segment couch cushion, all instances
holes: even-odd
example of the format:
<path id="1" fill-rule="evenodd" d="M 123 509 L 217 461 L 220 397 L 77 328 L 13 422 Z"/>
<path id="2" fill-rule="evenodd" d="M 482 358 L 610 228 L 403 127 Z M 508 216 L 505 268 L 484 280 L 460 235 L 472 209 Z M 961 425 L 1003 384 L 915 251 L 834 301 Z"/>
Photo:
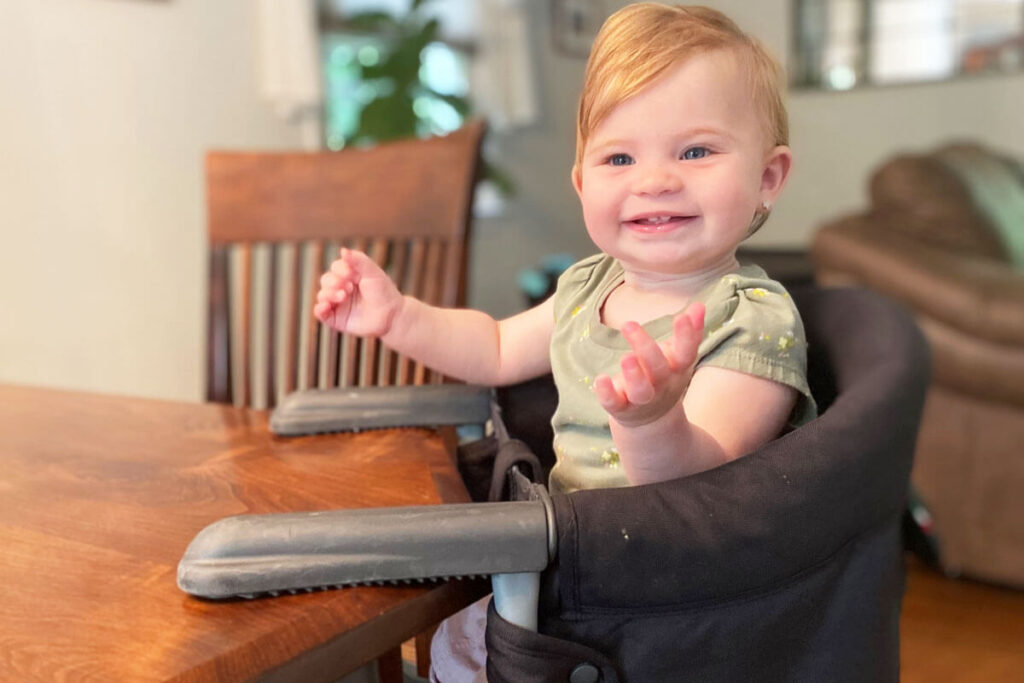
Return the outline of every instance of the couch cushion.
<path id="1" fill-rule="evenodd" d="M 875 214 L 892 218 L 887 221 L 891 228 L 923 242 L 955 250 L 961 254 L 1005 261 L 1008 255 L 1002 241 L 988 220 L 976 207 L 968 189 L 949 167 L 933 156 L 907 154 L 898 156 L 884 164 L 873 173 L 869 188 Z"/>

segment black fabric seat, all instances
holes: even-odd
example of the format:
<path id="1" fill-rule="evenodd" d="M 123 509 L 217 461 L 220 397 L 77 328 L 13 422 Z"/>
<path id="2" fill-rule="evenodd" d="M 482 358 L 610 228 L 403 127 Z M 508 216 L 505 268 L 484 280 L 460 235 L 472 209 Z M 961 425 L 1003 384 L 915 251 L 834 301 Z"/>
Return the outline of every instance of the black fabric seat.
<path id="1" fill-rule="evenodd" d="M 526 631 L 504 621 L 491 607 L 487 624 L 488 678 L 492 683 L 714 681 L 898 681 L 899 614 L 904 578 L 900 526 L 929 365 L 926 344 L 910 316 L 891 302 L 864 290 L 821 290 L 810 287 L 791 290 L 808 331 L 810 382 L 821 417 L 726 466 L 683 479 L 634 488 L 594 490 L 553 497 L 558 533 L 558 557 L 542 578 L 539 632 Z M 501 392 L 509 432 L 534 446 L 550 466 L 550 429 L 543 414 L 554 403 L 553 389 L 537 382 Z"/>

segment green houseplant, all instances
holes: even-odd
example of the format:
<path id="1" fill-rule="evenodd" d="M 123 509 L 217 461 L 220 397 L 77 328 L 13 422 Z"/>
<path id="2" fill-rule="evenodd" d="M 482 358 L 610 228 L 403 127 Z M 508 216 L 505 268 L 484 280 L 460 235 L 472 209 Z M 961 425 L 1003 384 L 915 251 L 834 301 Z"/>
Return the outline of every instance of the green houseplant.
<path id="1" fill-rule="evenodd" d="M 338 26 L 340 32 L 364 42 L 357 59 L 346 60 L 345 66 L 359 84 L 357 92 L 360 105 L 355 125 L 351 126 L 352 114 L 342 145 L 369 145 L 389 140 L 428 135 L 444 131 L 432 118 L 431 113 L 449 108 L 447 120 L 460 122 L 473 113 L 470 99 L 462 94 L 440 91 L 423 78 L 424 54 L 428 47 L 441 41 L 441 23 L 425 9 L 432 0 L 412 0 L 408 12 L 400 15 L 384 11 L 366 11 L 344 16 Z M 514 191 L 511 179 L 492 164 L 483 160 L 483 177 L 494 184 L 502 194 L 509 195 Z"/>
<path id="2" fill-rule="evenodd" d="M 381 11 L 363 12 L 346 17 L 345 23 L 352 31 L 376 36 L 380 42 L 379 58 L 374 62 L 361 65 L 361 78 L 374 86 L 374 94 L 361 110 L 358 127 L 352 139 L 357 145 L 425 134 L 424 123 L 416 105 L 425 98 L 446 103 L 462 118 L 468 116 L 471 109 L 469 100 L 463 96 L 439 92 L 426 83 L 421 77 L 424 49 L 439 40 L 440 23 L 436 18 L 427 16 L 423 9 L 431 0 L 413 0 L 406 15 L 397 16 Z"/>

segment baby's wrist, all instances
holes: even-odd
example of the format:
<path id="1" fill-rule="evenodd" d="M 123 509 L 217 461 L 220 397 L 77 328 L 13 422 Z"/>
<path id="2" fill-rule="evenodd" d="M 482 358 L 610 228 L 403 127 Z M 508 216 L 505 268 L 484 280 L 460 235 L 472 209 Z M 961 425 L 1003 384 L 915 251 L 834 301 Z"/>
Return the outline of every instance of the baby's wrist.
<path id="1" fill-rule="evenodd" d="M 394 341 L 400 341 L 405 335 L 408 328 L 407 320 L 410 307 L 407 302 L 415 300 L 405 295 L 400 294 L 397 299 L 390 314 L 387 317 L 387 321 L 384 332 L 380 336 L 380 340 L 389 346 L 395 347 Z"/>
<path id="2" fill-rule="evenodd" d="M 609 415 L 609 420 L 624 429 L 639 430 L 659 430 L 668 425 L 676 426 L 681 422 L 687 422 L 681 399 L 670 403 L 664 410 L 646 414 L 642 413 L 638 414 L 621 416 Z"/>
<path id="3" fill-rule="evenodd" d="M 627 480 L 634 485 L 663 481 L 685 475 L 688 471 L 687 459 L 679 456 L 690 451 L 694 434 L 680 402 L 653 421 L 639 425 L 623 425 L 613 418 L 610 419 L 611 435 L 619 453 Z"/>

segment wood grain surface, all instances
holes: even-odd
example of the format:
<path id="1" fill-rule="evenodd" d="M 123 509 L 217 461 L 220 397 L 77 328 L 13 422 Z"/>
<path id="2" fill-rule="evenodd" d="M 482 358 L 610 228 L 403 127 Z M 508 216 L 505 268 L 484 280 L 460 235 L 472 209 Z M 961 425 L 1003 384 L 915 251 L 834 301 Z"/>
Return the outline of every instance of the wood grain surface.
<path id="1" fill-rule="evenodd" d="M 1010 683 L 1024 680 L 1024 591 L 984 584 L 966 579 L 950 579 L 909 557 L 907 590 L 903 600 L 901 620 L 901 683 Z"/>
<path id="2" fill-rule="evenodd" d="M 463 502 L 468 499 L 451 460 L 450 435 L 420 428 L 286 439 L 270 436 L 265 412 L 208 404 L 188 404 L 0 385 L 0 586 L 0 680 L 134 681 L 333 680 L 373 659 L 489 590 L 486 582 L 451 582 L 425 587 L 354 588 L 248 601 L 203 601 L 180 592 L 175 583 L 177 562 L 194 535 L 213 520 L 236 514 Z"/>

